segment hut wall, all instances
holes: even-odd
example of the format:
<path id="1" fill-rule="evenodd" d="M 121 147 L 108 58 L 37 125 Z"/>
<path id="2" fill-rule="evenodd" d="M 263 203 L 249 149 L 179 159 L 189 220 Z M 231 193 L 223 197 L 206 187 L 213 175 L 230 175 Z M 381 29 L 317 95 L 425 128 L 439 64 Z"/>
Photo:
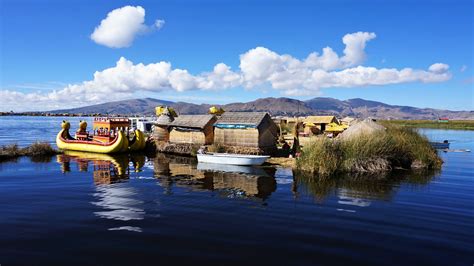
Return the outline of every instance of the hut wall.
<path id="1" fill-rule="evenodd" d="M 203 131 L 192 131 L 188 132 L 178 131 L 174 129 L 172 130 L 171 130 L 169 139 L 170 143 L 178 143 L 197 144 L 202 145 L 206 144 L 206 137 Z"/>
<path id="2" fill-rule="evenodd" d="M 257 129 L 227 129 L 215 128 L 215 133 L 214 142 L 218 144 L 226 145 L 230 146 L 259 147 L 259 133 Z"/>
<path id="3" fill-rule="evenodd" d="M 161 126 L 155 125 L 153 132 L 153 137 L 155 140 L 162 141 L 169 141 L 170 135 L 169 131 L 167 126 Z"/>

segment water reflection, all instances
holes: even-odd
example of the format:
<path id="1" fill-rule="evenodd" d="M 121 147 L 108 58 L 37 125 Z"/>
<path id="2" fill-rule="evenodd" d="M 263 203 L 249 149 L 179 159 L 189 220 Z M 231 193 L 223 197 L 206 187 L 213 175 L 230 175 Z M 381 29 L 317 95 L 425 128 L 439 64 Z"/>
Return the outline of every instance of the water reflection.
<path id="1" fill-rule="evenodd" d="M 230 198 L 248 198 L 267 199 L 276 189 L 275 173 L 276 169 L 272 167 L 266 168 L 238 166 L 207 164 L 197 163 L 195 159 L 191 158 L 158 154 L 154 159 L 154 173 L 156 178 L 160 180 L 160 184 L 164 187 L 166 194 L 172 194 L 173 185 L 190 188 L 195 191 L 206 190 L 217 191 L 219 195 Z"/>
<path id="2" fill-rule="evenodd" d="M 294 194 L 298 196 L 302 193 L 313 196 L 318 202 L 322 202 L 331 195 L 335 195 L 338 199 L 338 204 L 355 206 L 360 207 L 367 207 L 371 205 L 372 200 L 390 201 L 397 192 L 401 185 L 408 185 L 414 188 L 427 184 L 433 180 L 439 173 L 439 171 L 393 171 L 395 172 L 378 175 L 343 175 L 335 177 L 325 178 L 321 178 L 301 173 L 294 173 L 294 182 L 292 188 Z"/>
<path id="3" fill-rule="evenodd" d="M 98 185 L 103 184 L 110 184 L 128 179 L 130 174 L 129 163 L 130 159 L 128 155 L 124 154 L 114 154 L 114 155 L 90 153 L 74 151 L 66 151 L 65 153 L 57 156 L 57 162 L 61 164 L 61 169 L 63 173 L 71 172 L 71 162 L 75 162 L 79 172 L 88 172 L 90 164 L 92 167 L 94 184 Z M 139 162 L 134 169 L 139 170 L 143 163 Z M 142 154 L 143 159 L 139 159 L 145 161 L 145 158 Z"/>
<path id="4" fill-rule="evenodd" d="M 71 171 L 71 162 L 75 162 L 79 172 L 88 172 L 91 165 L 93 179 L 96 186 L 93 195 L 96 199 L 90 204 L 100 207 L 101 211 L 95 211 L 94 214 L 100 218 L 123 221 L 143 220 L 146 213 L 144 209 L 144 201 L 140 200 L 141 196 L 136 188 L 129 186 L 121 181 L 129 179 L 130 171 L 140 172 L 145 162 L 145 156 L 140 154 L 134 154 L 130 155 L 124 154 L 109 155 L 105 154 L 98 154 L 70 151 L 68 151 L 63 154 L 57 156 L 57 160 L 61 165 L 62 172 L 66 173 Z M 141 228 L 127 224 L 119 227 L 108 228 L 111 230 L 124 230 L 136 232 L 142 232 Z"/>

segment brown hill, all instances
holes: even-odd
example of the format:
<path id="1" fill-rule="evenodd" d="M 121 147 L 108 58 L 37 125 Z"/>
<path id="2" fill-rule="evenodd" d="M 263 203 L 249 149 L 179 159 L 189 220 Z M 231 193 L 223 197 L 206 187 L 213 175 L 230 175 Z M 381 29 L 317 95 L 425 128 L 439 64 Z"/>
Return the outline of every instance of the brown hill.
<path id="1" fill-rule="evenodd" d="M 365 100 L 358 98 L 341 101 L 333 98 L 319 97 L 305 101 L 288 98 L 263 98 L 244 103 L 233 103 L 222 105 L 216 105 L 223 107 L 227 111 L 265 111 L 275 116 L 280 115 L 291 116 L 298 115 L 333 114 L 340 117 L 347 116 L 352 116 L 362 118 L 371 117 L 381 119 L 436 119 L 440 117 L 446 117 L 450 119 L 474 119 L 474 111 L 453 111 L 428 108 L 420 108 L 405 106 L 389 105 L 381 102 Z M 148 98 L 143 99 L 134 99 L 100 104 L 73 109 L 52 111 L 54 113 L 94 114 L 94 113 L 107 114 L 138 115 L 149 115 L 154 114 L 154 107 L 158 105 L 167 105 L 176 109 L 178 113 L 185 114 L 202 114 L 207 112 L 211 104 L 197 104 L 182 102 L 174 102 Z"/>

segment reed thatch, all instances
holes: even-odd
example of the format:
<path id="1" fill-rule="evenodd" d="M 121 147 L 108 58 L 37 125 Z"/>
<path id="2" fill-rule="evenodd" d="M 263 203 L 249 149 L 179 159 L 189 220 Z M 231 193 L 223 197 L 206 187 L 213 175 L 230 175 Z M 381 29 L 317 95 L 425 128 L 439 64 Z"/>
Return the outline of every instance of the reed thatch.
<path id="1" fill-rule="evenodd" d="M 226 112 L 218 119 L 215 125 L 215 143 L 226 146 L 249 147 L 256 148 L 266 153 L 270 154 L 276 150 L 276 145 L 279 129 L 271 118 L 269 114 L 265 112 Z"/>
<path id="2" fill-rule="evenodd" d="M 169 138 L 170 143 L 184 143 L 206 145 L 212 144 L 214 140 L 214 132 L 213 125 L 217 120 L 214 115 L 182 115 L 178 117 L 169 125 L 171 129 L 170 133 Z"/>
<path id="3" fill-rule="evenodd" d="M 372 134 L 377 132 L 384 131 L 386 128 L 370 119 L 366 119 L 362 121 L 355 124 L 351 126 L 341 134 L 340 134 L 339 138 L 344 139 L 349 139 L 360 136 L 361 135 L 365 135 Z"/>
<path id="4" fill-rule="evenodd" d="M 251 125 L 257 127 L 263 122 L 266 117 L 268 117 L 271 119 L 267 112 L 226 112 L 218 119 L 217 123 L 220 124 L 232 124 L 247 125 Z"/>
<path id="5" fill-rule="evenodd" d="M 212 125 L 216 118 L 214 115 L 181 115 L 174 119 L 174 121 L 169 124 L 169 126 L 174 127 L 190 128 L 203 129 L 208 125 Z"/>
<path id="6" fill-rule="evenodd" d="M 339 123 L 336 117 L 334 116 L 309 116 L 303 121 L 307 123 L 312 123 L 317 125 L 320 124 Z"/>

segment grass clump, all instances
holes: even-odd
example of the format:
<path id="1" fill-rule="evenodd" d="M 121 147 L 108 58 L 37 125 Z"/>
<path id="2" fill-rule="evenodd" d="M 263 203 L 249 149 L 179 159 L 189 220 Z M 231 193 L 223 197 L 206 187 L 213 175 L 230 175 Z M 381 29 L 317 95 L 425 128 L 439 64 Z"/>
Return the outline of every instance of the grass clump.
<path id="1" fill-rule="evenodd" d="M 54 155 L 58 153 L 58 151 L 52 147 L 49 143 L 45 142 L 35 142 L 30 146 L 26 148 L 26 154 L 29 156 L 47 156 Z"/>
<path id="2" fill-rule="evenodd" d="M 50 156 L 60 153 L 60 152 L 52 147 L 49 143 L 43 142 L 36 142 L 31 145 L 27 147 L 23 148 L 19 147 L 17 144 L 5 145 L 0 147 L 0 162 L 15 159 L 21 156 L 27 156 L 31 157 L 37 161 L 39 160 L 39 157 L 43 157 Z"/>
<path id="3" fill-rule="evenodd" d="M 326 139 L 328 138 L 318 138 L 308 145 L 303 148 L 301 156 L 297 161 L 297 169 L 319 175 L 324 176 L 340 173 L 373 173 L 387 171 L 396 168 L 413 169 L 411 168 L 437 169 L 441 167 L 442 161 L 439 157 L 435 149 L 432 148 L 427 138 L 421 135 L 415 130 L 405 127 L 389 126 L 384 130 L 369 134 L 361 134 L 348 138 Z"/>
<path id="4" fill-rule="evenodd" d="M 208 146 L 208 151 L 212 153 L 223 153 L 227 152 L 227 150 L 225 146 L 221 144 L 215 143 L 213 144 Z"/>

